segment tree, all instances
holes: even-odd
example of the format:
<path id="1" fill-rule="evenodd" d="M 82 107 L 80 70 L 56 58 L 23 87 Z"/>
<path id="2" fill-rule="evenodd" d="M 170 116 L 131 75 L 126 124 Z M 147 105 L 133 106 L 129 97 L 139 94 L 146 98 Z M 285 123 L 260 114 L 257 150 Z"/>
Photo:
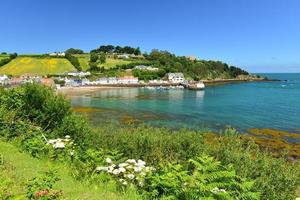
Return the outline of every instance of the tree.
<path id="1" fill-rule="evenodd" d="M 7 53 L 5 52 L 0 53 L 3 55 L 7 55 Z"/>
<path id="2" fill-rule="evenodd" d="M 98 58 L 98 54 L 93 52 L 90 54 L 90 62 L 97 62 Z"/>
<path id="3" fill-rule="evenodd" d="M 66 50 L 65 53 L 68 54 L 66 53 L 71 54 L 83 54 L 84 52 L 84 51 L 80 49 L 70 48 Z"/>
<path id="4" fill-rule="evenodd" d="M 17 53 L 14 53 L 9 55 L 10 59 L 13 59 L 17 57 Z"/>
<path id="5" fill-rule="evenodd" d="M 106 62 L 106 57 L 104 53 L 102 53 L 104 52 L 100 53 L 100 62 L 101 64 Z"/>
<path id="6" fill-rule="evenodd" d="M 100 68 L 98 67 L 96 62 L 90 62 L 89 65 L 90 66 L 89 70 L 92 71 L 100 71 Z"/>
<path id="7" fill-rule="evenodd" d="M 141 53 L 139 46 L 137 49 L 136 47 L 134 54 L 136 55 L 140 55 Z"/>
<path id="8" fill-rule="evenodd" d="M 79 71 L 83 70 L 82 69 L 79 62 L 77 57 L 76 57 L 71 54 L 67 53 L 65 56 L 67 60 L 68 59 L 73 66 Z"/>

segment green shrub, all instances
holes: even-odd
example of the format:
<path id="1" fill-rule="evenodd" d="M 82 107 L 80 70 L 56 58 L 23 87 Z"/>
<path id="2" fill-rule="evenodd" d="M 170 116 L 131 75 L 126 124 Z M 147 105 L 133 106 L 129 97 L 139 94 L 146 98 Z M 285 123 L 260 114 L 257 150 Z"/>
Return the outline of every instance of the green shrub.
<path id="1" fill-rule="evenodd" d="M 0 98 L 0 103 L 8 110 L 12 110 L 16 111 L 17 116 L 30 121 L 46 130 L 52 130 L 59 126 L 64 118 L 66 116 L 70 114 L 70 103 L 63 98 L 63 96 L 54 94 L 54 91 L 50 88 L 43 86 L 39 84 L 26 84 L 19 88 L 13 89 L 8 92 L 3 92 Z"/>
<path id="2" fill-rule="evenodd" d="M 56 171 L 51 170 L 53 171 L 49 171 L 42 173 L 44 174 L 40 177 L 36 177 L 30 180 L 29 181 L 27 185 L 27 198 L 31 200 L 35 200 L 39 199 L 44 200 L 54 200 L 63 199 L 62 191 L 54 190 L 53 188 L 56 182 L 60 180 L 56 174 Z"/>
<path id="3" fill-rule="evenodd" d="M 147 195 L 152 198 L 156 198 L 161 197 L 163 196 L 168 198 L 169 199 L 176 199 L 183 198 L 184 196 L 184 192 L 186 191 L 187 187 L 187 182 L 189 178 L 188 171 L 184 169 L 182 165 L 178 164 L 171 164 L 169 163 L 165 165 L 160 165 L 160 167 L 156 170 L 158 171 L 152 174 L 152 175 L 147 177 L 146 186 Z"/>
<path id="4" fill-rule="evenodd" d="M 161 162 L 184 161 L 194 157 L 203 152 L 203 138 L 201 132 L 187 131 L 189 130 L 171 131 L 170 129 L 141 126 L 136 127 L 130 126 L 119 128 L 112 124 L 97 129 L 94 131 L 92 136 L 93 140 L 92 142 L 94 147 L 100 146 L 105 149 L 115 150 L 115 149 L 122 153 L 127 158 L 140 158 L 150 164 L 156 164 Z"/>
<path id="5" fill-rule="evenodd" d="M 255 180 L 254 187 L 261 192 L 261 199 L 272 199 L 276 200 L 285 199 L 290 199 L 292 200 L 296 198 L 295 192 L 300 183 L 300 165 L 299 161 L 293 162 L 287 162 L 285 158 L 274 158 L 268 153 L 260 150 L 259 147 L 252 142 L 245 141 L 240 139 L 238 133 L 233 129 L 227 129 L 220 139 L 222 141 L 217 145 L 207 145 L 208 152 L 213 155 L 223 163 L 226 164 L 232 164 L 238 175 L 245 178 L 250 178 Z"/>

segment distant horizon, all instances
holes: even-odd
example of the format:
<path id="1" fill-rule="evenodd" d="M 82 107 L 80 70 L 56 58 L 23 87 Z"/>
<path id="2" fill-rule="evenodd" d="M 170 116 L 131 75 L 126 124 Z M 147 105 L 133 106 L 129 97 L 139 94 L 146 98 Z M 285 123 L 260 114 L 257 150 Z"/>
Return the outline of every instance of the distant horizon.
<path id="1" fill-rule="evenodd" d="M 283 73 L 285 72 L 300 73 L 300 61 L 298 52 L 300 52 L 300 29 L 299 25 L 300 13 L 300 1 L 294 0 L 285 1 L 279 0 L 250 1 L 230 0 L 226 1 L 218 0 L 186 0 L 144 1 L 132 0 L 122 1 L 118 0 L 113 2 L 90 0 L 83 1 L 55 0 L 44 2 L 33 0 L 24 1 L 17 0 L 15 1 L 5 1 L 1 3 L 0 24 L 2 28 L 0 35 L 0 52 L 16 52 L 22 54 L 36 54 L 57 51 L 63 51 L 69 48 L 79 48 L 85 51 L 107 44 L 138 47 L 143 51 L 149 52 L 153 49 L 166 50 L 177 55 L 186 56 L 192 55 L 204 60 L 218 60 L 241 68 L 253 73 L 262 73 L 263 71 Z M 10 12 L 12 7 L 15 12 Z"/>

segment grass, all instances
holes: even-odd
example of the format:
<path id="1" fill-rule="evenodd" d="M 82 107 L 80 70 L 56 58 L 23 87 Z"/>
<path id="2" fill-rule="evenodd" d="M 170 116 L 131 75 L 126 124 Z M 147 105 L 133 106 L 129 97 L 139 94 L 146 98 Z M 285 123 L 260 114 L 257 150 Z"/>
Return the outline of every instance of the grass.
<path id="1" fill-rule="evenodd" d="M 5 65 L 0 68 L 0 74 L 6 74 L 16 76 L 28 73 L 33 74 L 39 75 L 56 74 L 65 73 L 63 72 L 70 71 L 75 70 L 75 69 L 72 65 L 67 59 L 63 58 L 44 58 L 24 57 L 17 57 L 17 58 L 13 60 L 9 63 Z"/>
<path id="2" fill-rule="evenodd" d="M 103 66 L 107 69 L 114 67 L 117 65 L 121 65 L 128 64 L 134 62 L 138 62 L 138 60 L 136 61 L 126 60 L 120 59 L 106 58 L 106 63 L 97 65 L 100 66 L 98 67 Z M 89 68 L 88 63 L 90 59 L 90 54 L 78 54 L 76 55 L 75 55 L 78 59 L 83 70 L 87 70 Z"/>
<path id="3" fill-rule="evenodd" d="M 10 183 L 9 192 L 14 194 L 18 197 L 14 199 L 25 199 L 26 191 L 26 182 L 30 179 L 39 175 L 39 173 L 54 168 L 58 169 L 58 173 L 61 180 L 57 183 L 55 188 L 63 191 L 64 196 L 68 199 L 78 199 L 83 200 L 87 199 L 91 200 L 95 199 L 139 199 L 139 197 L 135 191 L 130 190 L 126 193 L 122 193 L 116 192 L 116 188 L 114 184 L 89 185 L 75 180 L 73 178 L 70 174 L 69 168 L 65 165 L 58 163 L 48 161 L 50 160 L 36 159 L 31 157 L 27 154 L 21 152 L 12 144 L 6 142 L 0 141 L 0 155 L 2 155 L 4 159 L 4 171 L 2 166 L 0 164 L 0 180 L 9 180 Z M 1 182 L 0 184 L 0 190 L 1 188 Z"/>
<path id="4" fill-rule="evenodd" d="M 0 60 L 4 59 L 9 57 L 9 55 L 1 55 L 0 53 Z"/>

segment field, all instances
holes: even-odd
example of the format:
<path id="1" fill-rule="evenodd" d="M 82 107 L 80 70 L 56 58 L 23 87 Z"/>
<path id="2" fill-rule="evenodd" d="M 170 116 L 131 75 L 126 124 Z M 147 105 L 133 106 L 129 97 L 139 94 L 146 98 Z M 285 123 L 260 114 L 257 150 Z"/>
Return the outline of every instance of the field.
<path id="1" fill-rule="evenodd" d="M 17 57 L 17 58 L 13 60 L 9 63 L 5 65 L 0 68 L 0 74 L 4 74 L 13 75 L 15 76 L 25 74 L 27 73 L 39 75 L 56 74 L 65 73 L 63 72 L 70 71 L 74 71 L 75 69 L 72 65 L 67 59 L 61 58 L 54 58 L 22 57 Z"/>
<path id="2" fill-rule="evenodd" d="M 105 66 L 103 67 L 108 68 L 115 67 L 117 65 L 130 64 L 128 63 L 134 62 L 130 60 L 116 59 L 110 58 L 106 58 L 106 63 L 97 65 L 100 67 L 101 66 Z M 75 56 L 78 58 L 78 59 L 83 70 L 87 70 L 89 68 L 88 63 L 90 59 L 90 54 L 79 54 Z"/>
<path id="3" fill-rule="evenodd" d="M 0 60 L 4 59 L 9 57 L 9 55 L 0 55 Z"/>

